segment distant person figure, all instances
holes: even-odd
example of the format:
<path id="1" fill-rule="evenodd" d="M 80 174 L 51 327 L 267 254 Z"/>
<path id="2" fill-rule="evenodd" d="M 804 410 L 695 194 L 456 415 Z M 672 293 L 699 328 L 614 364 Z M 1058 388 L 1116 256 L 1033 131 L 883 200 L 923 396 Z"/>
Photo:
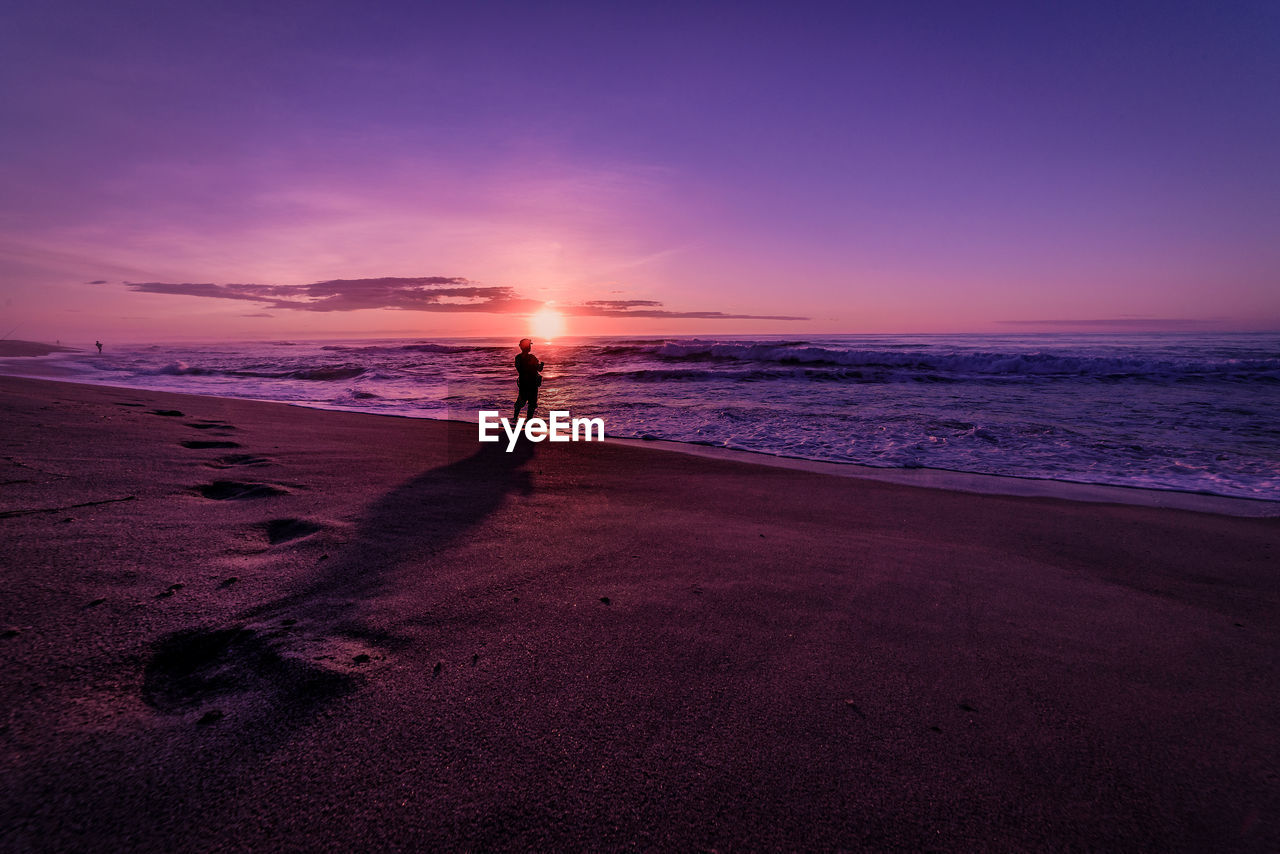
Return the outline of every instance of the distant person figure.
<path id="1" fill-rule="evenodd" d="M 532 340 L 524 337 L 519 343 L 521 352 L 515 356 L 515 366 L 518 373 L 518 394 L 513 419 L 518 421 L 522 407 L 528 403 L 528 418 L 533 419 L 537 403 L 538 393 L 542 380 L 541 372 L 545 366 L 531 352 Z"/>
<path id="2" fill-rule="evenodd" d="M 102 352 L 103 346 L 102 342 L 99 340 L 94 342 L 100 355 Z"/>

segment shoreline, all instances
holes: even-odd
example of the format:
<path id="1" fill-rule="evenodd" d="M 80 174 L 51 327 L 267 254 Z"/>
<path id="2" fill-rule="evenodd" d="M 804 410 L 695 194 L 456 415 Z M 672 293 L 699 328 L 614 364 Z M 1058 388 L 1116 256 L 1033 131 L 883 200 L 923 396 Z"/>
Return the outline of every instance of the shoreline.
<path id="1" fill-rule="evenodd" d="M 1249 518 L 1280 518 L 1280 500 L 1222 495 L 1212 493 L 986 473 L 926 467 L 910 468 L 877 467 L 859 463 L 812 460 L 770 453 L 671 440 L 607 436 L 604 442 L 762 466 L 975 494 L 1051 498 L 1072 501 L 1176 509 Z M 85 381 L 57 375 L 24 375 L 0 373 L 4 376 L 77 385 L 206 398 L 273 403 L 305 409 L 414 420 L 475 425 L 473 420 L 387 413 L 293 401 L 174 391 Z"/>
<path id="2" fill-rule="evenodd" d="M 928 467 L 908 468 L 877 467 L 863 464 L 819 461 L 760 452 L 656 439 L 639 439 L 606 437 L 606 441 L 642 447 L 653 447 L 678 453 L 823 474 L 974 494 L 1053 498 L 1072 501 L 1176 509 L 1252 518 L 1280 518 L 1280 500 L 1228 496 L 1199 492 L 982 473 Z"/>

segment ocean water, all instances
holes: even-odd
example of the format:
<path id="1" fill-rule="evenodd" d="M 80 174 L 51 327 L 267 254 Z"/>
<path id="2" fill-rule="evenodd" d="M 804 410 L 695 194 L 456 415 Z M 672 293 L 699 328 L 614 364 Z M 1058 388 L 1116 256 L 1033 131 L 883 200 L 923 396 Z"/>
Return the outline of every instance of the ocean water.
<path id="1" fill-rule="evenodd" d="M 1280 500 L 1280 334 L 1153 334 L 1149 335 L 843 336 L 796 339 L 698 338 L 578 339 L 538 345 L 534 350 L 547 364 L 540 408 L 569 409 L 575 416 L 604 417 L 609 436 L 658 438 L 817 460 L 887 467 L 920 467 Z M 112 346 L 104 352 L 46 357 L 81 382 L 283 401 L 311 406 L 419 417 L 476 420 L 479 409 L 496 409 L 509 416 L 515 393 L 512 341 L 472 340 L 348 341 Z M 23 372 L 11 361 L 5 372 Z"/>

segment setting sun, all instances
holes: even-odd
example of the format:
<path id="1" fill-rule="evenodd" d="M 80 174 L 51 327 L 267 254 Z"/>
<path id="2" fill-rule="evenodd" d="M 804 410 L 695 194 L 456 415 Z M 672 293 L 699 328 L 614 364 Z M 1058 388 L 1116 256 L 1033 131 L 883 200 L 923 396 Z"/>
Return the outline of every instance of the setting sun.
<path id="1" fill-rule="evenodd" d="M 529 326 L 533 335 L 544 340 L 551 340 L 563 334 L 565 326 L 564 318 L 562 314 L 548 306 L 529 317 Z"/>

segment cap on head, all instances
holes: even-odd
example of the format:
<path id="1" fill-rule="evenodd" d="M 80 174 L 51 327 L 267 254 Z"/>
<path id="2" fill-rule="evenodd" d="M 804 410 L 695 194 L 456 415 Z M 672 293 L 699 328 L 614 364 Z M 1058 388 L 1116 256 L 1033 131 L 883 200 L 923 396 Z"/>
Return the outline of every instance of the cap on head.
<path id="1" fill-rule="evenodd" d="M 532 344 L 532 340 L 529 338 L 520 339 L 519 346 L 521 350 L 527 352 L 531 350 Z"/>

